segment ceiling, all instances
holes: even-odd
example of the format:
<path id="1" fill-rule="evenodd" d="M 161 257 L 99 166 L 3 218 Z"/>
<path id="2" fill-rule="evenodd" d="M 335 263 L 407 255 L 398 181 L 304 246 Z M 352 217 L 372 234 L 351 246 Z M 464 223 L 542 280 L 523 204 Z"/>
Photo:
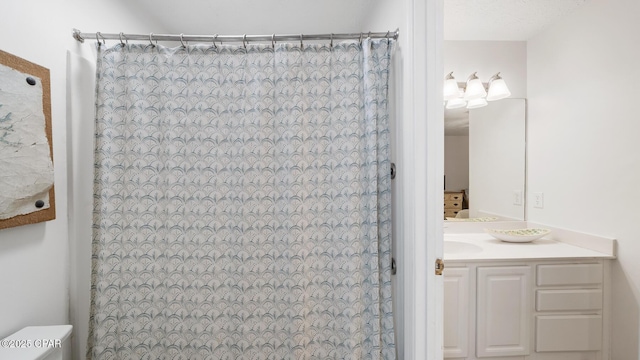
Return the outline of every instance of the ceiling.
<path id="1" fill-rule="evenodd" d="M 444 0 L 444 34 L 445 40 L 482 40 L 505 41 L 526 41 L 543 29 L 587 2 L 589 0 Z"/>

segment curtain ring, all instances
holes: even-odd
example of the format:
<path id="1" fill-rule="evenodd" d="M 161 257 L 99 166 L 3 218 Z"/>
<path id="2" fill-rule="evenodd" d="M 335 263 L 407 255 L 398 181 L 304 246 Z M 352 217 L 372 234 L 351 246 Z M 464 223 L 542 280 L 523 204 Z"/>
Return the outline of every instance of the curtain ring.
<path id="1" fill-rule="evenodd" d="M 186 46 L 183 40 L 183 33 L 181 33 L 180 36 L 180 41 L 183 48 L 186 48 Z"/>
<path id="2" fill-rule="evenodd" d="M 334 35 L 335 34 L 331 33 L 330 42 L 330 49 L 333 49 L 333 39 Z"/>
<path id="3" fill-rule="evenodd" d="M 106 40 L 102 35 L 100 32 L 96 32 L 96 39 L 98 43 L 99 47 L 101 45 L 106 45 Z M 102 42 L 101 43 L 100 38 L 102 38 Z"/>
<path id="4" fill-rule="evenodd" d="M 303 35 L 301 32 L 300 37 L 300 46 L 302 50 L 303 48 Z"/>
<path id="5" fill-rule="evenodd" d="M 359 39 L 359 44 L 362 45 L 362 42 L 363 34 L 361 31 Z"/>
<path id="6" fill-rule="evenodd" d="M 243 45 L 245 49 L 247 48 L 247 44 L 246 39 L 247 35 L 245 33 L 243 36 Z"/>
<path id="7" fill-rule="evenodd" d="M 157 45 L 157 41 L 155 45 L 152 40 L 153 33 L 152 32 L 149 34 L 149 38 L 150 44 L 153 48 L 154 47 Z"/>
<path id="8" fill-rule="evenodd" d="M 386 37 L 387 39 L 387 43 L 388 47 L 390 43 L 390 37 L 389 39 L 390 33 L 390 31 L 387 31 Z"/>
<path id="9" fill-rule="evenodd" d="M 123 33 L 124 32 L 120 32 L 119 36 L 120 40 L 122 46 L 125 46 L 125 41 L 124 43 L 123 39 L 124 37 L 127 42 L 128 45 L 128 38 L 127 40 Z"/>
<path id="10" fill-rule="evenodd" d="M 271 40 L 272 44 L 272 47 L 274 50 L 275 46 L 275 34 L 276 33 L 272 34 L 272 42 Z"/>

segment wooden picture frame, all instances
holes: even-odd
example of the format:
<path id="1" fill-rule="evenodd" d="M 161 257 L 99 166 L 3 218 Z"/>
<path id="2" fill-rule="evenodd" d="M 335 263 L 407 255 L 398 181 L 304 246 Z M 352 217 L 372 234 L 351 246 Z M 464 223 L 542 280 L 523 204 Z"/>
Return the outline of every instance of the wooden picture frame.
<path id="1" fill-rule="evenodd" d="M 47 138 L 49 146 L 49 152 L 53 164 L 53 149 L 51 107 L 50 78 L 50 74 L 49 69 L 38 65 L 16 56 L 0 50 L 0 64 L 26 74 L 29 74 L 37 77 L 41 80 L 42 92 L 42 108 L 45 120 L 45 134 Z M 46 221 L 52 220 L 56 218 L 55 207 L 55 197 L 54 184 L 48 191 L 50 208 L 35 211 L 24 215 L 19 215 L 6 219 L 0 219 L 0 229 L 2 229 Z"/>

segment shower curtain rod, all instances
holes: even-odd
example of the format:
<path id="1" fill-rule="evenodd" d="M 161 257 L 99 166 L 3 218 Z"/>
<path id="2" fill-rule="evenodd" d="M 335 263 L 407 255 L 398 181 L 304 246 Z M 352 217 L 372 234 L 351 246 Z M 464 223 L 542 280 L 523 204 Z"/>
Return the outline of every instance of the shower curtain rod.
<path id="1" fill-rule="evenodd" d="M 301 41 L 326 40 L 330 41 L 337 40 L 345 40 L 369 38 L 379 39 L 390 38 L 396 40 L 399 35 L 399 30 L 383 32 L 345 33 L 335 34 L 314 34 L 310 35 L 300 34 L 243 35 L 200 35 L 168 34 L 157 34 L 151 33 L 147 35 L 143 34 L 105 33 L 84 33 L 79 30 L 73 29 L 73 37 L 79 42 L 84 43 L 85 39 L 94 39 L 98 42 L 104 43 L 107 40 L 118 40 L 123 43 L 129 40 L 154 42 L 161 41 L 179 41 L 184 45 L 187 41 L 220 43 L 227 42 L 241 42 L 246 45 L 249 42 L 270 42 L 272 43 L 286 41 Z"/>

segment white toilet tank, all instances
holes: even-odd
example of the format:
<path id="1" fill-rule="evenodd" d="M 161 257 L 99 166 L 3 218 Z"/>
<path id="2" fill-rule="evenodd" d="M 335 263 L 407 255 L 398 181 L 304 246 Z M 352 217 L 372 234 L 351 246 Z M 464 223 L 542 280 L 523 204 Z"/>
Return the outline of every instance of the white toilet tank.
<path id="1" fill-rule="evenodd" d="M 70 360 L 70 336 L 72 329 L 72 325 L 59 325 L 57 326 L 29 326 L 1 340 L 0 341 L 0 360 Z"/>

